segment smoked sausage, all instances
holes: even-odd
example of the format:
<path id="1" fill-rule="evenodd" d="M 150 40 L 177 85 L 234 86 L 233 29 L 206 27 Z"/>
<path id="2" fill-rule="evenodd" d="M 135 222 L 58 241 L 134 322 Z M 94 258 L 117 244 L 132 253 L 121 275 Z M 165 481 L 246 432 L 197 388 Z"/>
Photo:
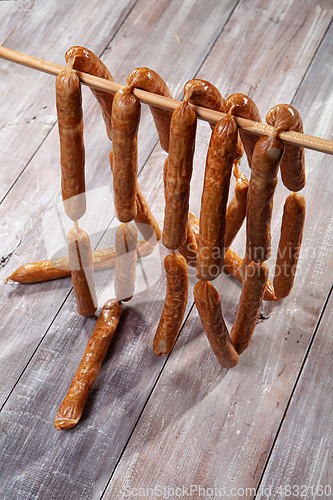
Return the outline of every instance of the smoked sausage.
<path id="1" fill-rule="evenodd" d="M 106 79 L 113 81 L 111 73 L 102 61 L 90 50 L 80 46 L 73 46 L 65 53 L 65 59 L 67 64 L 72 58 L 73 62 L 73 69 L 84 72 L 97 77 Z M 109 139 L 112 140 L 112 130 L 111 117 L 112 105 L 114 96 L 110 93 L 102 90 L 90 88 L 100 106 L 105 124 L 107 133 Z"/>
<path id="2" fill-rule="evenodd" d="M 60 146 L 61 180 L 61 189 L 65 212 L 74 221 L 79 220 L 84 214 L 86 210 L 85 179 L 85 153 L 83 135 L 83 121 L 82 102 L 80 81 L 76 73 L 72 70 L 71 61 L 66 68 L 56 77 L 56 103 L 57 111 Z"/>
<path id="3" fill-rule="evenodd" d="M 200 317 L 201 323 L 213 351 L 222 367 L 229 369 L 235 366 L 238 362 L 238 355 L 230 339 L 227 327 L 223 318 L 220 300 L 218 293 L 212 284 L 208 281 L 199 281 L 194 288 L 194 297 L 196 306 Z"/>
<path id="4" fill-rule="evenodd" d="M 304 197 L 298 193 L 291 193 L 287 198 L 285 202 L 277 258 L 273 283 L 275 292 L 279 299 L 284 298 L 289 295 L 293 286 L 302 239 L 305 218 L 306 206 Z"/>
<path id="5" fill-rule="evenodd" d="M 286 144 L 285 145 L 284 153 L 280 165 L 281 173 L 281 177 L 284 184 L 290 191 L 299 191 L 304 188 L 306 182 L 305 167 L 305 151 L 303 147 Z M 289 104 L 279 104 L 270 109 L 266 116 L 266 120 L 269 125 L 273 126 L 277 133 L 284 131 L 294 131 L 303 133 L 303 125 L 301 117 L 297 110 Z"/>
<path id="6" fill-rule="evenodd" d="M 88 399 L 89 393 L 93 386 L 113 338 L 121 316 L 123 308 L 121 303 L 113 300 L 106 302 L 98 318 L 94 329 L 88 342 L 85 352 L 67 393 L 54 419 L 54 425 L 57 431 L 72 428 L 79 422 Z"/>
<path id="7" fill-rule="evenodd" d="M 225 242 L 225 247 L 226 249 L 230 247 L 240 229 L 245 219 L 246 215 L 247 197 L 249 182 L 247 178 L 241 173 L 236 165 L 234 165 L 233 173 L 236 178 L 235 190 L 235 194 L 228 205 L 226 215 Z"/>
<path id="8" fill-rule="evenodd" d="M 196 115 L 185 99 L 183 103 L 176 108 L 172 115 L 169 146 L 169 153 L 165 175 L 165 205 L 164 224 L 162 236 L 162 242 L 169 249 L 175 250 L 184 245 L 187 237 L 188 219 L 190 187 L 193 165 L 193 159 L 195 147 L 195 140 L 197 121 Z"/>
<path id="9" fill-rule="evenodd" d="M 69 231 L 67 236 L 68 244 L 68 253 L 74 292 L 76 300 L 78 313 L 84 316 L 89 316 L 94 315 L 97 309 L 97 301 L 93 271 L 93 259 L 90 241 L 88 234 L 82 229 L 76 226 Z"/>
<path id="10" fill-rule="evenodd" d="M 265 288 L 268 277 L 268 266 L 264 263 L 258 263 L 252 262 L 246 267 L 245 278 L 242 285 L 242 290 L 240 298 L 235 321 L 230 333 L 231 340 L 236 350 L 239 355 L 248 347 L 255 327 L 257 318 L 262 301 Z"/>
<path id="11" fill-rule="evenodd" d="M 270 230 L 273 205 L 273 197 L 278 179 L 277 177 L 279 164 L 283 153 L 283 143 L 273 134 L 268 137 L 264 137 L 257 142 L 254 149 L 252 160 L 252 168 L 247 203 L 247 223 L 246 232 L 247 236 L 246 249 L 249 259 L 255 262 L 262 262 L 268 259 L 271 253 L 271 235 Z"/>
<path id="12" fill-rule="evenodd" d="M 115 272 L 115 292 L 117 300 L 122 301 L 127 301 L 131 299 L 134 293 L 135 287 L 137 256 L 137 229 L 131 224 L 122 224 L 116 229 L 115 246 L 116 259 Z"/>
<path id="13" fill-rule="evenodd" d="M 188 288 L 189 284 L 187 267 L 185 258 L 182 256 L 173 252 L 165 257 L 164 264 L 167 281 L 165 302 L 160 320 L 153 342 L 153 349 L 156 355 L 164 355 L 170 352 L 175 342 L 181 326 L 185 313 L 188 296 Z"/>
<path id="14" fill-rule="evenodd" d="M 133 220 L 136 214 L 136 204 L 137 182 L 138 164 L 137 137 L 141 108 L 140 102 L 133 93 L 133 87 L 124 87 L 115 94 L 112 110 L 113 136 L 113 177 L 114 199 L 116 215 L 120 222 L 129 222 Z"/>
<path id="15" fill-rule="evenodd" d="M 224 245 L 227 203 L 231 173 L 233 164 L 234 155 L 237 139 L 237 127 L 231 115 L 228 115 L 216 124 L 209 145 L 206 163 L 204 182 L 201 204 L 199 238 L 196 271 L 197 278 L 211 281 L 219 275 L 222 269 L 224 258 Z"/>
<path id="16" fill-rule="evenodd" d="M 173 98 L 164 80 L 154 71 L 145 67 L 139 67 L 141 68 L 134 69 L 128 76 L 126 80 L 127 85 L 131 86 L 166 97 Z M 153 106 L 149 106 L 151 112 L 153 117 L 158 134 L 161 146 L 167 153 L 169 149 L 170 122 L 171 123 L 172 112 L 167 110 L 161 109 Z"/>

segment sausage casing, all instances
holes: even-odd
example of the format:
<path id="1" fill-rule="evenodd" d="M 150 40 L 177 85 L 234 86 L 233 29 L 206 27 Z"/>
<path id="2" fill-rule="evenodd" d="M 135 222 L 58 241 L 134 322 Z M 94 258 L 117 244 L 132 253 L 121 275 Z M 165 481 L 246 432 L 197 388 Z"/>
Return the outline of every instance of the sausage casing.
<path id="1" fill-rule="evenodd" d="M 208 150 L 205 172 L 204 184 L 201 202 L 200 223 L 200 227 L 196 271 L 197 278 L 211 281 L 219 275 L 222 269 L 224 258 L 224 244 L 226 217 L 226 210 L 230 180 L 237 138 L 237 127 L 232 117 L 228 115 L 217 123 L 212 134 Z"/>
<path id="2" fill-rule="evenodd" d="M 56 100 L 60 145 L 61 181 L 61 189 L 65 212 L 74 221 L 79 220 L 84 214 L 86 210 L 85 179 L 85 153 L 83 135 L 83 119 L 81 89 L 79 77 L 68 67 L 56 77 Z"/>
<path id="3" fill-rule="evenodd" d="M 229 96 L 226 100 L 226 104 L 227 110 L 231 112 L 231 114 L 244 118 L 255 121 L 261 122 L 261 117 L 258 109 L 256 105 L 251 98 L 244 94 L 240 93 L 236 93 Z M 248 160 L 248 164 L 251 169 L 252 163 L 252 157 L 255 144 L 260 138 L 258 135 L 249 133 L 244 130 L 240 129 L 239 132 L 245 151 Z"/>
<path id="4" fill-rule="evenodd" d="M 156 355 L 163 355 L 170 352 L 175 342 L 181 326 L 185 313 L 188 296 L 188 288 L 189 284 L 187 266 L 185 258 L 179 254 L 173 253 L 166 256 L 164 263 L 167 281 L 165 302 L 159 324 L 153 342 L 153 349 Z"/>
<path id="5" fill-rule="evenodd" d="M 262 301 L 266 283 L 268 278 L 268 266 L 264 263 L 258 263 L 252 262 L 246 267 L 245 278 L 242 285 L 242 290 L 240 298 L 235 321 L 230 333 L 231 340 L 238 354 L 240 354 L 248 347 L 255 327 L 257 318 Z"/>
<path id="6" fill-rule="evenodd" d="M 279 164 L 283 153 L 283 143 L 273 135 L 268 137 L 264 137 L 257 142 L 253 154 L 251 175 L 247 203 L 247 236 L 246 249 L 250 260 L 256 262 L 263 262 L 269 258 L 271 251 L 271 234 L 270 230 L 273 205 L 273 197 L 278 179 L 277 177 Z"/>
<path id="7" fill-rule="evenodd" d="M 286 144 L 280 166 L 282 181 L 287 188 L 292 191 L 298 191 L 304 188 L 306 182 L 305 167 L 305 151 L 303 147 Z M 270 109 L 266 116 L 266 120 L 269 125 L 273 126 L 276 132 L 287 131 L 294 131 L 303 133 L 303 125 L 301 117 L 297 110 L 289 104 L 279 104 Z"/>
<path id="8" fill-rule="evenodd" d="M 195 140 L 197 121 L 196 114 L 185 100 L 173 113 L 171 123 L 169 150 L 165 179 L 165 207 L 164 224 L 162 236 L 162 242 L 167 248 L 175 250 L 180 247 L 185 243 L 187 236 L 190 184 L 193 166 L 193 159 L 195 147 Z"/>
<path id="9" fill-rule="evenodd" d="M 73 46 L 66 52 L 65 57 L 66 63 L 72 59 L 73 61 L 73 69 L 87 73 L 95 76 L 113 81 L 112 75 L 104 63 L 90 50 L 80 46 Z M 108 137 L 112 141 L 112 132 L 111 115 L 113 99 L 113 94 L 102 90 L 90 88 L 100 106 L 105 124 Z"/>
<path id="10" fill-rule="evenodd" d="M 304 197 L 298 193 L 291 193 L 285 201 L 281 229 L 274 279 L 273 281 L 275 292 L 278 298 L 283 298 L 289 295 L 293 286 L 302 239 L 305 218 L 306 206 Z"/>
<path id="11" fill-rule="evenodd" d="M 146 67 L 142 67 L 133 70 L 128 76 L 126 80 L 127 84 L 162 96 L 173 98 L 164 80 L 154 71 Z M 149 106 L 153 117 L 158 134 L 161 146 L 167 153 L 169 149 L 170 122 L 171 123 L 172 112 L 152 106 Z"/>
<path id="12" fill-rule="evenodd" d="M 93 386 L 116 330 L 123 310 L 121 303 L 110 299 L 104 306 L 98 318 L 94 329 L 88 342 L 85 352 L 68 391 L 55 417 L 54 422 L 56 430 L 62 430 L 74 427 L 79 422 L 88 398 L 89 393 Z"/>
<path id="13" fill-rule="evenodd" d="M 183 246 L 181 246 L 178 250 L 181 255 L 185 258 L 188 266 L 196 268 L 197 244 L 197 240 L 191 224 L 189 219 L 187 238 Z"/>
<path id="14" fill-rule="evenodd" d="M 194 297 L 196 306 L 200 317 L 201 323 L 211 347 L 221 366 L 228 369 L 234 367 L 238 362 L 238 355 L 230 339 L 227 327 L 225 324 L 222 313 L 220 298 L 214 286 L 208 281 L 199 281 L 194 288 Z"/>
<path id="15" fill-rule="evenodd" d="M 245 219 L 246 215 L 247 197 L 249 182 L 247 178 L 241 173 L 235 164 L 233 172 L 236 178 L 235 191 L 235 195 L 228 205 L 226 215 L 225 242 L 225 248 L 227 249 L 232 243 L 240 229 Z"/>
<path id="16" fill-rule="evenodd" d="M 114 199 L 116 214 L 120 222 L 129 222 L 133 220 L 136 214 L 136 202 L 138 166 L 137 135 L 139 125 L 141 109 L 140 101 L 135 96 L 132 91 L 132 87 L 124 87 L 115 94 L 112 110 L 113 136 L 113 177 Z"/>
<path id="17" fill-rule="evenodd" d="M 115 292 L 117 300 L 126 301 L 130 300 L 134 294 L 136 275 L 137 253 L 137 229 L 131 224 L 122 224 L 116 229 L 115 244 L 116 261 L 115 270 Z"/>
<path id="18" fill-rule="evenodd" d="M 78 313 L 84 316 L 90 316 L 95 314 L 97 307 L 97 301 L 93 271 L 93 259 L 91 246 L 89 236 L 82 228 L 74 227 L 69 231 L 67 236 L 68 244 L 68 253 L 74 292 L 76 300 Z"/>

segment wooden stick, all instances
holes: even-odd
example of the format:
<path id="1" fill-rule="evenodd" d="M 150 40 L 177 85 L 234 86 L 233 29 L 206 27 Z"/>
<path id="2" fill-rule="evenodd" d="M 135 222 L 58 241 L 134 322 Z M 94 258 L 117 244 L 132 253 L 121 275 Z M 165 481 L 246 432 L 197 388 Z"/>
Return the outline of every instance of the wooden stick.
<path id="1" fill-rule="evenodd" d="M 0 46 L 0 58 L 35 69 L 56 76 L 66 67 Z M 312 136 L 296 132 L 291 131 L 289 132 L 281 132 L 278 137 L 286 143 L 333 155 L 333 141 Z M 172 111 L 174 111 L 181 101 L 157 95 L 138 89 L 134 89 L 134 94 L 144 103 Z M 76 71 L 82 83 L 90 87 L 103 90 L 114 94 L 124 85 L 104 79 L 93 76 L 79 71 Z M 267 136 L 272 133 L 273 127 L 263 123 L 256 122 L 238 117 L 234 117 L 238 127 L 250 133 L 262 136 Z M 193 108 L 200 119 L 212 123 L 216 123 L 226 114 L 193 105 Z"/>

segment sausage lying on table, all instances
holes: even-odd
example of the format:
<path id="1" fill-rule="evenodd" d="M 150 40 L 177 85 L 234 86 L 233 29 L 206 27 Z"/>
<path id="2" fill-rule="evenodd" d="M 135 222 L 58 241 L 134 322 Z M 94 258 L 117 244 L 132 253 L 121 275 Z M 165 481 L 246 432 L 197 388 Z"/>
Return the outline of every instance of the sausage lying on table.
<path id="1" fill-rule="evenodd" d="M 200 79 L 192 79 L 185 84 L 184 89 L 184 95 L 187 100 L 194 105 L 199 106 L 224 113 L 228 113 L 226 102 L 217 88 L 208 81 Z M 234 161 L 238 162 L 244 154 L 244 148 L 238 135 Z M 213 131 L 215 124 L 211 123 L 210 125 Z"/>
<path id="2" fill-rule="evenodd" d="M 185 313 L 188 296 L 188 288 L 189 284 L 188 277 L 187 265 L 184 257 L 174 252 L 166 256 L 164 263 L 167 281 L 165 303 L 159 324 L 153 342 L 153 349 L 156 355 L 164 355 L 170 352 L 175 342 L 181 326 Z"/>
<path id="3" fill-rule="evenodd" d="M 74 221 L 79 220 L 84 214 L 86 210 L 85 179 L 85 153 L 83 135 L 83 123 L 82 102 L 80 80 L 69 64 L 56 78 L 56 100 L 60 145 L 61 181 L 61 189 L 65 212 Z"/>
<path id="4" fill-rule="evenodd" d="M 194 292 L 194 296 L 195 302 L 203 328 L 208 339 L 211 347 L 221 366 L 228 369 L 234 367 L 238 362 L 238 355 L 230 339 L 228 331 L 223 318 L 220 300 L 218 293 L 212 284 L 208 281 L 200 281 L 195 285 Z"/>
<path id="5" fill-rule="evenodd" d="M 97 77 L 106 79 L 113 81 L 111 73 L 102 61 L 90 50 L 80 46 L 73 46 L 66 52 L 65 57 L 66 63 L 73 59 L 73 69 L 87 73 Z M 90 88 L 92 92 L 99 104 L 101 109 L 106 128 L 107 134 L 110 140 L 112 140 L 112 132 L 111 115 L 113 99 L 113 94 L 102 90 Z"/>
<path id="6" fill-rule="evenodd" d="M 299 191 L 304 188 L 306 182 L 305 169 L 305 155 L 304 148 L 299 146 L 294 146 L 289 144 L 285 144 L 284 153 L 280 165 L 282 181 L 287 188 L 292 191 Z M 282 131 L 294 131 L 303 133 L 303 125 L 301 117 L 296 109 L 290 105 L 286 104 L 279 104 L 270 109 L 266 116 L 266 120 L 269 125 L 273 126 L 276 132 L 278 133 Z"/>
<path id="7" fill-rule="evenodd" d="M 162 242 L 169 249 L 175 250 L 182 246 L 185 242 L 187 237 L 188 219 L 190 188 L 190 183 L 192 174 L 197 120 L 195 113 L 188 104 L 185 99 L 183 103 L 176 108 L 172 115 L 169 146 L 169 155 L 165 164 L 164 180 L 165 184 L 165 207 L 164 224 L 162 236 Z"/>
<path id="8" fill-rule="evenodd" d="M 257 142 L 254 149 L 252 160 L 252 166 L 247 203 L 247 234 L 246 249 L 249 261 L 262 262 L 269 258 L 271 251 L 271 220 L 273 205 L 273 197 L 278 179 L 278 170 L 284 148 L 282 143 L 274 134 L 268 137 L 264 137 Z"/>
<path id="9" fill-rule="evenodd" d="M 291 193 L 287 198 L 285 202 L 277 257 L 275 270 L 275 274 L 273 282 L 276 295 L 280 299 L 289 295 L 293 286 L 301 244 L 305 219 L 306 205 L 305 200 L 301 194 L 297 193 Z"/>
<path id="10" fill-rule="evenodd" d="M 137 252 L 137 229 L 131 224 L 122 224 L 116 229 L 115 248 L 116 257 L 115 274 L 115 294 L 118 301 L 127 301 L 131 299 L 134 293 L 136 276 Z"/>
<path id="11" fill-rule="evenodd" d="M 128 76 L 126 80 L 127 85 L 142 89 L 146 91 L 167 97 L 172 98 L 172 96 L 165 82 L 157 73 L 150 69 L 145 67 L 141 67 L 133 70 Z M 172 112 L 167 110 L 161 109 L 153 106 L 149 106 L 151 113 L 152 113 L 156 128 L 158 133 L 161 146 L 168 153 L 169 147 L 170 124 L 171 120 Z"/>
<path id="12" fill-rule="evenodd" d="M 227 110 L 231 112 L 231 114 L 244 118 L 255 121 L 261 122 L 261 119 L 259 111 L 256 105 L 251 98 L 244 94 L 240 93 L 236 93 L 229 96 L 226 100 L 226 104 Z M 240 129 L 239 132 L 245 151 L 248 160 L 248 164 L 251 169 L 252 162 L 252 157 L 255 145 L 255 143 L 260 139 L 260 135 L 252 134 L 244 130 Z"/>
<path id="13" fill-rule="evenodd" d="M 137 136 L 140 118 L 141 108 L 140 102 L 133 93 L 133 87 L 124 87 L 115 94 L 112 110 L 113 136 L 113 177 L 114 199 L 116 214 L 120 222 L 129 222 L 133 220 L 136 214 L 136 204 L 137 182 L 138 165 Z"/>
<path id="14" fill-rule="evenodd" d="M 89 316 L 94 315 L 97 309 L 97 301 L 93 271 L 93 262 L 92 251 L 89 236 L 85 231 L 78 227 L 73 227 L 68 233 L 67 237 L 68 243 L 68 253 L 74 292 L 76 300 L 78 313 L 84 316 Z"/>
<path id="15" fill-rule="evenodd" d="M 217 277 L 221 272 L 224 260 L 224 245 L 227 201 L 231 174 L 237 138 L 237 127 L 231 115 L 228 115 L 217 123 L 212 134 L 208 150 L 205 172 L 204 184 L 201 201 L 200 224 L 199 238 L 196 271 L 196 278 L 211 281 Z"/>
<path id="16" fill-rule="evenodd" d="M 258 263 L 252 262 L 246 267 L 245 278 L 242 285 L 242 290 L 235 321 L 230 333 L 231 340 L 238 354 L 240 354 L 248 347 L 255 327 L 257 318 L 262 301 L 265 288 L 268 277 L 268 266 L 264 263 Z"/>
<path id="17" fill-rule="evenodd" d="M 97 321 L 94 329 L 88 342 L 85 352 L 68 391 L 55 417 L 54 422 L 56 430 L 62 430 L 74 427 L 79 422 L 88 398 L 89 393 L 92 388 L 108 350 L 117 327 L 123 310 L 121 303 L 113 300 L 106 302 Z"/>
<path id="18" fill-rule="evenodd" d="M 69 261 L 68 257 L 53 259 L 29 263 L 22 266 L 15 271 L 4 280 L 6 284 L 10 280 L 23 284 L 31 284 L 66 277 L 71 275 Z M 114 247 L 93 251 L 93 264 L 94 270 L 101 270 L 110 268 L 115 266 L 116 262 L 116 256 Z M 137 249 L 139 258 L 143 258 L 150 255 L 155 248 L 155 244 L 142 240 L 138 240 L 138 245 Z"/>

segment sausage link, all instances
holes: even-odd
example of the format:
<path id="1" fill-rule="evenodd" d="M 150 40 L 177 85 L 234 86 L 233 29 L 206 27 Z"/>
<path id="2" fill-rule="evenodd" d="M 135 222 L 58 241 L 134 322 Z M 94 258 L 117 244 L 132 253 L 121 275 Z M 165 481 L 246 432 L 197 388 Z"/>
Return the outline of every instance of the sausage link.
<path id="1" fill-rule="evenodd" d="M 88 342 L 85 352 L 66 395 L 54 419 L 54 425 L 57 430 L 62 430 L 74 427 L 79 421 L 81 417 L 88 398 L 89 393 L 93 386 L 113 338 L 121 316 L 123 308 L 121 303 L 113 300 L 106 302 L 98 318 L 94 329 Z"/>
<path id="2" fill-rule="evenodd" d="M 79 220 L 84 214 L 86 210 L 85 179 L 85 154 L 83 134 L 83 123 L 82 102 L 80 80 L 69 64 L 56 78 L 56 101 L 59 133 L 60 145 L 61 181 L 61 185 L 62 197 L 66 214 L 74 221 Z"/>
<path id="3" fill-rule="evenodd" d="M 235 195 L 228 205 L 226 215 L 225 242 L 225 248 L 230 247 L 241 227 L 245 219 L 246 215 L 247 196 L 249 183 L 248 179 L 241 173 L 236 165 L 234 165 L 233 173 L 236 178 L 235 191 Z"/>
<path id="4" fill-rule="evenodd" d="M 136 214 L 134 218 L 134 221 L 142 235 L 147 242 L 152 238 L 156 239 L 158 242 L 161 238 L 161 231 L 153 215 L 147 202 L 144 197 L 138 181 L 137 181 L 136 204 Z M 109 157 L 111 169 L 113 172 L 113 151 L 111 151 Z"/>
<path id="5" fill-rule="evenodd" d="M 224 113 L 228 113 L 226 102 L 218 89 L 214 85 L 207 81 L 200 79 L 192 79 L 185 84 L 184 89 L 184 95 L 187 100 L 194 105 L 201 106 L 206 108 Z M 243 146 L 238 135 L 238 137 L 234 160 L 235 162 L 240 160 L 244 152 Z M 216 124 L 210 123 L 211 128 L 213 131 Z"/>
<path id="6" fill-rule="evenodd" d="M 132 224 L 122 224 L 116 229 L 115 246 L 116 259 L 115 272 L 115 292 L 117 300 L 126 301 L 130 300 L 134 294 L 136 274 L 137 254 L 137 230 Z"/>
<path id="7" fill-rule="evenodd" d="M 224 258 L 224 246 L 226 215 L 226 210 L 232 166 L 237 139 L 237 127 L 231 115 L 228 115 L 218 122 L 213 131 L 208 150 L 205 172 L 204 184 L 201 202 L 200 227 L 196 272 L 197 278 L 210 281 L 216 278 L 220 273 L 222 269 Z"/>
<path id="8" fill-rule="evenodd" d="M 89 236 L 85 231 L 78 227 L 74 227 L 69 231 L 67 236 L 68 246 L 68 253 L 74 292 L 76 300 L 77 308 L 78 313 L 87 317 L 95 314 L 97 307 L 97 301 L 93 271 L 93 259 L 91 246 Z"/>
<path id="9" fill-rule="evenodd" d="M 275 291 L 278 298 L 283 298 L 289 295 L 293 286 L 302 239 L 304 224 L 305 220 L 306 204 L 304 197 L 298 193 L 291 193 L 287 198 L 284 205 L 284 209 L 282 221 L 281 232 L 276 263 L 274 280 L 273 281 Z"/>
<path id="10" fill-rule="evenodd" d="M 258 262 L 263 262 L 269 258 L 271 251 L 271 235 L 270 230 L 273 205 L 273 196 L 278 179 L 277 175 L 279 165 L 284 149 L 282 142 L 273 135 L 268 137 L 264 137 L 256 143 L 252 160 L 252 168 L 247 203 L 247 235 L 246 250 L 251 261 Z"/>
<path id="11" fill-rule="evenodd" d="M 285 150 L 280 165 L 282 182 L 290 191 L 299 191 L 304 188 L 306 182 L 305 167 L 305 151 L 303 147 L 285 144 Z M 276 132 L 287 131 L 294 131 L 303 133 L 303 125 L 301 117 L 296 109 L 290 105 L 286 104 L 279 104 L 270 109 L 266 116 L 266 120 L 268 124 L 274 127 Z"/>
<path id="12" fill-rule="evenodd" d="M 185 100 L 182 104 L 178 106 L 172 115 L 168 158 L 165 179 L 165 207 L 164 224 L 162 238 L 162 242 L 167 248 L 175 250 L 180 247 L 185 243 L 187 236 L 190 184 L 192 174 L 197 120 L 195 113 Z"/>
<path id="13" fill-rule="evenodd" d="M 238 355 L 230 339 L 227 327 L 225 324 L 222 313 L 220 298 L 218 293 L 212 284 L 208 281 L 199 281 L 194 288 L 194 297 L 196 306 L 200 317 L 201 323 L 213 351 L 222 367 L 229 369 L 234 367 L 238 362 Z"/>
<path id="14" fill-rule="evenodd" d="M 113 134 L 113 177 L 114 199 L 116 214 L 120 222 L 129 222 L 133 220 L 136 214 L 137 173 L 138 169 L 137 135 L 140 118 L 141 107 L 140 102 L 135 96 L 132 91 L 132 87 L 124 87 L 115 94 L 112 110 Z"/>
<path id="15" fill-rule="evenodd" d="M 257 318 L 262 301 L 266 283 L 268 278 L 268 266 L 264 263 L 259 263 L 251 262 L 247 267 L 244 281 L 243 282 L 241 295 L 237 311 L 235 322 L 231 330 L 230 337 L 233 344 L 238 354 L 240 354 L 248 347 L 255 327 Z"/>
<path id="16" fill-rule="evenodd" d="M 186 261 L 184 257 L 173 252 L 172 254 L 167 255 L 164 261 L 164 265 L 167 279 L 165 303 L 159 324 L 153 342 L 153 349 L 156 355 L 163 355 L 170 352 L 175 342 L 181 326 L 185 313 L 188 295 L 188 289 L 189 285 Z"/>
<path id="17" fill-rule="evenodd" d="M 126 80 L 127 85 L 131 85 L 138 88 L 166 97 L 173 98 L 165 82 L 157 73 L 150 69 L 145 67 L 141 67 L 133 70 L 128 76 Z M 169 149 L 170 122 L 171 123 L 172 112 L 170 111 L 161 109 L 153 106 L 149 106 L 151 112 L 153 117 L 158 134 L 161 146 L 167 153 Z"/>
<path id="18" fill-rule="evenodd" d="M 106 79 L 112 81 L 114 81 L 110 72 L 104 63 L 90 50 L 79 46 L 73 46 L 66 52 L 65 56 L 66 64 L 71 58 L 74 62 L 73 69 L 87 73 L 97 77 Z M 105 123 L 107 134 L 109 139 L 112 140 L 112 132 L 111 115 L 113 99 L 114 98 L 113 94 L 97 89 L 90 88 L 91 90 L 101 108 L 103 118 Z"/>
<path id="19" fill-rule="evenodd" d="M 230 111 L 234 115 L 251 120 L 261 122 L 261 117 L 258 109 L 256 105 L 251 98 L 244 94 L 240 93 L 236 93 L 231 95 L 226 99 L 226 103 L 227 111 Z M 252 163 L 252 157 L 255 144 L 260 138 L 260 136 L 245 131 L 240 129 L 239 132 L 245 151 L 248 160 L 248 164 L 251 169 Z"/>
<path id="20" fill-rule="evenodd" d="M 35 262 L 26 264 L 20 267 L 4 280 L 6 284 L 10 280 L 23 284 L 29 284 L 51 280 L 69 276 L 71 275 L 69 261 L 68 257 L 64 257 L 55 259 Z M 115 248 L 113 247 L 104 249 L 93 251 L 93 264 L 94 270 L 101 270 L 110 268 L 115 266 L 116 261 Z M 138 257 L 143 258 L 150 255 L 153 251 L 156 245 L 142 240 L 138 240 Z"/>

